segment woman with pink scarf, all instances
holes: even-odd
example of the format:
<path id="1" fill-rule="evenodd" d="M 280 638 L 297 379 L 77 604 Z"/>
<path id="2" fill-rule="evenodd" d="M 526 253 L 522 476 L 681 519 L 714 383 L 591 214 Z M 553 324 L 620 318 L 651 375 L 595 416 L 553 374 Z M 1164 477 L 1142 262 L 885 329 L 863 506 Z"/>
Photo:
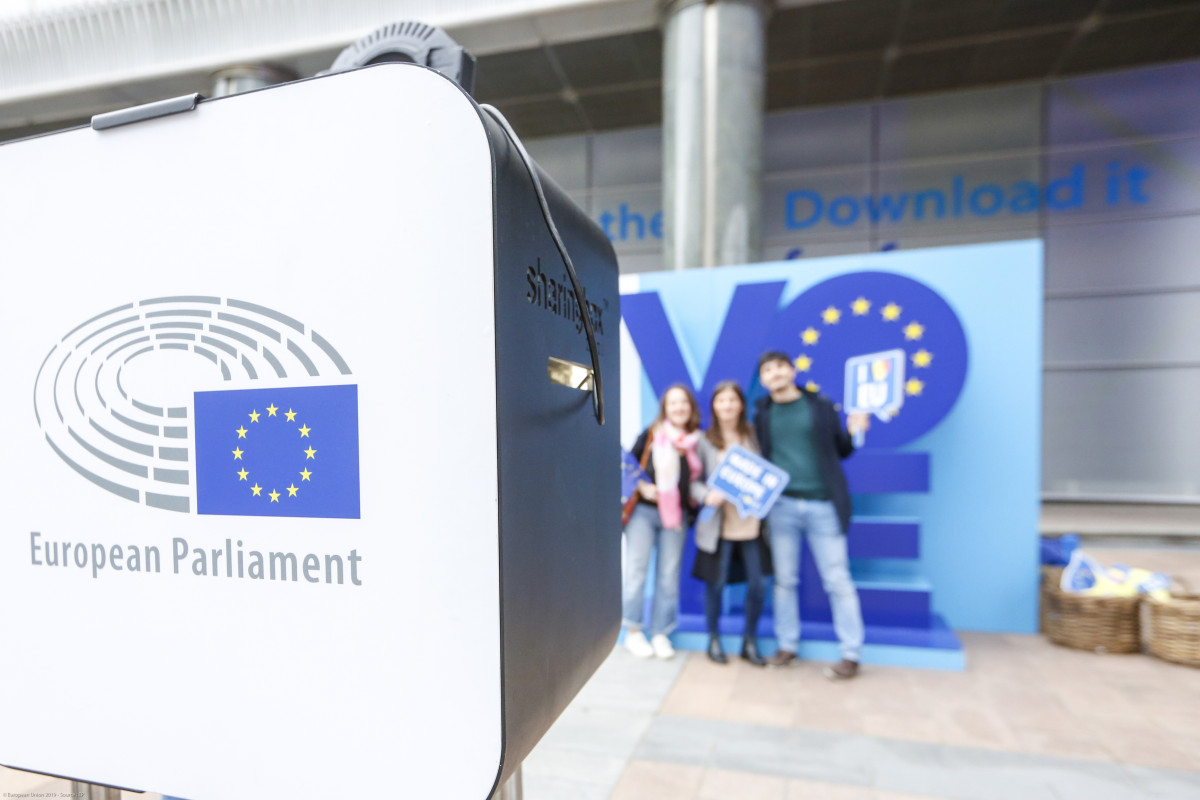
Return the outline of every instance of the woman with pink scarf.
<path id="1" fill-rule="evenodd" d="M 638 500 L 625 527 L 625 561 L 623 599 L 623 619 L 626 627 L 625 646 L 635 656 L 668 659 L 675 655 L 669 637 L 676 624 L 680 583 L 680 569 L 686 534 L 695 518 L 692 484 L 701 481 L 702 465 L 697 453 L 700 415 L 695 398 L 687 387 L 676 383 L 661 398 L 659 415 L 650 427 L 639 436 L 631 452 L 644 465 L 651 482 L 643 481 L 638 485 Z M 658 547 L 649 640 L 643 630 L 644 591 L 651 554 Z M 643 457 L 647 448 L 651 448 L 649 458 Z"/>

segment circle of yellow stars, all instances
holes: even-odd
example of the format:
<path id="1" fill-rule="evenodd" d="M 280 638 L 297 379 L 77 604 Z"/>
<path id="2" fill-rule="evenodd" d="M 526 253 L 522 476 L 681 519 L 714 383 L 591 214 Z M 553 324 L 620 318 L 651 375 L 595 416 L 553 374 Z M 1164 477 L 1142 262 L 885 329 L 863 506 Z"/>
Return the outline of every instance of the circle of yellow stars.
<path id="1" fill-rule="evenodd" d="M 901 328 L 907 342 L 919 342 L 924 336 L 926 329 L 919 321 L 911 320 Z M 874 303 L 865 297 L 859 296 L 847 305 L 852 316 L 868 316 Z M 890 301 L 878 310 L 885 322 L 900 323 L 903 309 L 900 305 Z M 927 368 L 932 364 L 933 354 L 921 346 L 916 352 L 910 354 L 909 358 L 915 368 Z M 821 311 L 821 322 L 826 326 L 838 324 L 844 315 L 844 310 L 832 305 Z M 920 397 L 925 387 L 924 381 L 914 376 L 907 379 L 904 386 L 906 395 Z M 799 333 L 804 346 L 815 346 L 823 333 L 812 325 Z M 797 372 L 809 373 L 815 360 L 807 353 L 801 352 L 793 362 Z M 810 392 L 819 392 L 819 385 L 810 380 L 804 386 Z"/>
<path id="2" fill-rule="evenodd" d="M 256 482 L 249 488 L 253 497 L 269 497 L 271 503 L 276 503 L 285 495 L 274 488 L 264 496 L 262 487 Z M 299 472 L 301 485 L 306 481 L 311 481 L 312 472 L 306 466 Z M 248 414 L 251 426 L 260 422 L 262 414 L 255 409 Z M 299 488 L 293 482 L 285 488 L 288 497 L 298 497 Z M 239 439 L 246 439 L 250 430 L 244 424 L 234 431 Z M 307 449 L 300 451 L 306 454 L 305 461 L 314 460 L 317 452 L 310 444 Z M 279 417 L 279 408 L 273 404 L 266 407 L 267 417 Z M 301 438 L 310 438 L 311 428 L 302 423 L 298 430 Z M 235 461 L 243 460 L 244 451 L 238 444 L 232 452 Z M 244 466 L 236 473 L 239 480 L 249 482 L 249 473 Z M 284 414 L 287 422 L 296 422 L 297 412 L 289 408 Z"/>

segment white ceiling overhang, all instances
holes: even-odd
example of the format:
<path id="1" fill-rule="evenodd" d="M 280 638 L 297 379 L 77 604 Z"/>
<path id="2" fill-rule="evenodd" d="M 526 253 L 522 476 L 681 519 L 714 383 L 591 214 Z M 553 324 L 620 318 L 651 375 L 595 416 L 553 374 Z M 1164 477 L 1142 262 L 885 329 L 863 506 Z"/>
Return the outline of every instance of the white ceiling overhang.
<path id="1" fill-rule="evenodd" d="M 412 19 L 442 27 L 476 55 L 604 36 L 653 27 L 656 21 L 656 0 L 324 0 L 123 0 L 59 7 L 51 0 L 43 0 L 35 13 L 0 18 L 0 129 L 36 125 L 207 89 L 213 72 L 234 65 L 272 63 L 306 76 L 328 67 L 337 50 L 385 23 Z"/>

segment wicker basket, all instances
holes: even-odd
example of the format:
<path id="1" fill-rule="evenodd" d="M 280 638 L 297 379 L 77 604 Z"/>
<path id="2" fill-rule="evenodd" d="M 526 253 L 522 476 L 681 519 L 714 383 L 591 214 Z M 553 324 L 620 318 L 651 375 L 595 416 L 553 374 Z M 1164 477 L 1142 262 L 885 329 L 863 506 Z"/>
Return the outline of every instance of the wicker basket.
<path id="1" fill-rule="evenodd" d="M 1172 594 L 1171 598 L 1164 601 L 1148 600 L 1146 604 L 1149 610 L 1149 626 L 1148 648 L 1150 652 L 1162 659 L 1191 666 L 1200 667 L 1200 594 Z"/>
<path id="2" fill-rule="evenodd" d="M 1063 592 L 1059 584 L 1062 569 L 1044 569 L 1042 574 L 1041 603 L 1041 616 L 1042 630 L 1050 640 L 1060 645 L 1077 649 L 1113 653 L 1135 653 L 1141 650 L 1139 605 L 1140 597 L 1096 597 Z"/>
<path id="3" fill-rule="evenodd" d="M 1039 601 L 1039 632 L 1046 633 L 1047 629 L 1046 620 L 1046 615 L 1049 604 L 1048 595 L 1050 588 L 1059 586 L 1063 567 L 1042 565 L 1041 570 Z"/>

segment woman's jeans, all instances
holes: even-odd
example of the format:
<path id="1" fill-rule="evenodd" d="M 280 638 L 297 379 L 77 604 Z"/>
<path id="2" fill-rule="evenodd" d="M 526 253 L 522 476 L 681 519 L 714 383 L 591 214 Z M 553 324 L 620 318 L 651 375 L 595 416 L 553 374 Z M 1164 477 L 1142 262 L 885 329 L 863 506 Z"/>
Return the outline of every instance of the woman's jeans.
<path id="1" fill-rule="evenodd" d="M 807 535 L 810 550 L 830 601 L 834 628 L 843 658 L 857 662 L 863 644 L 864 630 L 858 595 L 849 571 L 846 538 L 842 531 L 833 502 L 790 498 L 786 495 L 780 497 L 768 514 L 775 580 L 774 591 L 774 621 L 780 650 L 797 653 L 800 639 L 800 624 L 798 593 L 802 536 Z"/>
<path id="2" fill-rule="evenodd" d="M 740 548 L 743 562 L 746 571 L 747 587 L 744 610 L 745 621 L 744 640 L 756 639 L 757 626 L 765 596 L 765 587 L 758 540 L 734 541 L 722 539 L 719 544 L 718 556 L 719 562 L 719 581 L 706 584 L 705 607 L 707 628 L 710 635 L 719 635 L 718 625 L 722 604 L 722 596 L 728 580 L 730 565 L 734 548 Z"/>
<path id="3" fill-rule="evenodd" d="M 680 584 L 680 570 L 685 539 L 685 529 L 663 529 L 657 507 L 637 503 L 624 530 L 626 540 L 623 591 L 623 621 L 631 629 L 643 628 L 644 592 L 651 554 L 657 545 L 656 573 L 649 635 L 668 634 L 676 627 Z"/>

